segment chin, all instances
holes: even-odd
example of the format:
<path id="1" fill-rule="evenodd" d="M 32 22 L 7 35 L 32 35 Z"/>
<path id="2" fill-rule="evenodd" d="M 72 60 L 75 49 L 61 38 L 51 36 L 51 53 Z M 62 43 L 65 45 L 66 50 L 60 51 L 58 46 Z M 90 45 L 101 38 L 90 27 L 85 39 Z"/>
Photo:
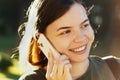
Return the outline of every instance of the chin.
<path id="1" fill-rule="evenodd" d="M 87 52 L 81 55 L 71 56 L 70 59 L 71 62 L 82 62 L 88 59 L 89 55 L 89 52 Z"/>

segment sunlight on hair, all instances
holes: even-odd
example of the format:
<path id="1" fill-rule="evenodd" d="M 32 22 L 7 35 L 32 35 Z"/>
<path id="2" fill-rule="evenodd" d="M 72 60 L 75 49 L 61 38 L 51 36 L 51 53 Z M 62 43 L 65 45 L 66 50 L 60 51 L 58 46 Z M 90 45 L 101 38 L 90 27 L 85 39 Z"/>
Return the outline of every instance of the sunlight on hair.
<path id="1" fill-rule="evenodd" d="M 93 44 L 93 48 L 94 50 L 97 46 L 99 42 L 100 41 L 96 41 L 94 45 Z"/>
<path id="2" fill-rule="evenodd" d="M 19 46 L 20 50 L 19 48 L 20 52 L 19 51 L 21 57 L 22 56 L 21 58 L 20 56 L 20 64 L 19 62 L 20 66 L 20 68 L 21 66 L 23 70 L 25 68 L 26 70 L 26 67 L 23 66 L 29 66 L 30 68 L 30 65 L 27 61 L 28 54 L 29 48 L 32 38 L 35 38 L 35 36 L 37 32 L 35 25 L 36 27 L 36 23 L 38 19 L 38 15 L 36 14 L 38 14 L 38 10 L 40 6 L 40 4 L 41 4 L 39 0 L 35 0 L 31 5 L 29 9 L 28 8 L 29 12 L 27 12 L 28 16 L 28 20 L 27 24 L 25 28 L 26 28 L 25 31 L 25 35 L 24 35 L 22 40 L 21 41 L 21 45 Z"/>
<path id="3" fill-rule="evenodd" d="M 97 34 L 99 29 L 100 29 L 101 26 L 100 23 L 94 31 L 96 35 Z"/>
<path id="4" fill-rule="evenodd" d="M 94 5 L 93 5 L 87 10 L 87 14 L 88 16 L 91 12 L 91 11 L 94 7 Z"/>

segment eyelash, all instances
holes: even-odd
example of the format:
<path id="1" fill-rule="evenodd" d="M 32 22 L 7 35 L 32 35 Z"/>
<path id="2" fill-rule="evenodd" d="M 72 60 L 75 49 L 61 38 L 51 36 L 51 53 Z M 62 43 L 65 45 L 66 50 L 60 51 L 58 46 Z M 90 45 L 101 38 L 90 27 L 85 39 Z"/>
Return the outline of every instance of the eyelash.
<path id="1" fill-rule="evenodd" d="M 61 33 L 60 34 L 60 35 L 64 35 L 70 33 L 72 31 L 68 30 L 66 30 Z"/>
<path id="2" fill-rule="evenodd" d="M 79 28 L 83 29 L 87 29 L 90 25 L 90 23 L 86 23 L 84 24 Z M 70 30 L 66 30 L 62 32 L 58 35 L 66 35 L 70 33 L 72 31 Z"/>
<path id="3" fill-rule="evenodd" d="M 89 26 L 91 25 L 88 23 L 86 23 L 80 27 L 83 29 L 85 29 Z"/>

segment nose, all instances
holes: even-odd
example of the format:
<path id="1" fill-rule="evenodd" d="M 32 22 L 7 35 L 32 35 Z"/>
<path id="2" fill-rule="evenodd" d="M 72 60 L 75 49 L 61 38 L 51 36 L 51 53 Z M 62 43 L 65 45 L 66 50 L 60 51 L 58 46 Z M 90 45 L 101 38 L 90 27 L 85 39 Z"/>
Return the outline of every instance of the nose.
<path id="1" fill-rule="evenodd" d="M 79 42 L 84 42 L 86 38 L 85 36 L 85 32 L 81 31 L 82 30 L 77 30 L 74 35 L 74 42 L 78 43 Z"/>

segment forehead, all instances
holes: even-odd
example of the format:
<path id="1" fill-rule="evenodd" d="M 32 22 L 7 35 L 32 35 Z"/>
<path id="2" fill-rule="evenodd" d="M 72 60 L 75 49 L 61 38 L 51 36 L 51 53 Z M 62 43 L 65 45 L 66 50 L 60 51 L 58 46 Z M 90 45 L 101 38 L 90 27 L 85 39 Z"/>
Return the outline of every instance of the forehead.
<path id="1" fill-rule="evenodd" d="M 54 25 L 57 29 L 57 27 L 66 26 L 72 26 L 77 25 L 81 23 L 85 20 L 89 18 L 87 17 L 85 9 L 81 4 L 78 3 L 74 3 L 76 4 L 73 4 L 69 10 L 62 16 L 50 24 L 48 27 L 50 26 L 54 27 Z"/>

